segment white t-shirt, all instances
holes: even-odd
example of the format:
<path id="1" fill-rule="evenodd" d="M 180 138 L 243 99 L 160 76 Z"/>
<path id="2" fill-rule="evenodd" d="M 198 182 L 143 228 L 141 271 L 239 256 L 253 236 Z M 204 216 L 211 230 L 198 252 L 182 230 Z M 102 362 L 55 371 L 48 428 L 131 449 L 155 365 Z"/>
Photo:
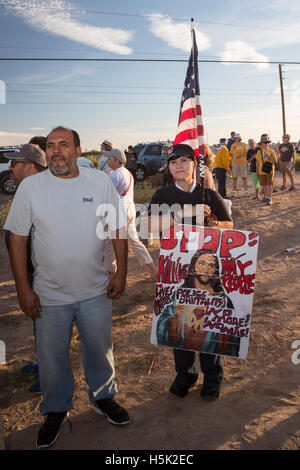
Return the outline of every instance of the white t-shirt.
<path id="1" fill-rule="evenodd" d="M 103 171 L 108 175 L 113 171 L 111 167 L 108 164 L 108 158 L 104 156 L 100 156 L 98 160 L 97 170 L 98 169 Z"/>
<path id="2" fill-rule="evenodd" d="M 39 297 L 42 305 L 65 305 L 92 298 L 105 293 L 108 281 L 103 264 L 104 238 L 100 239 L 103 228 L 106 224 L 106 230 L 111 231 L 127 225 L 127 217 L 116 190 L 107 175 L 89 168 L 79 167 L 80 173 L 78 177 L 67 179 L 55 176 L 48 170 L 26 178 L 20 185 L 15 195 L 12 206 L 5 224 L 5 229 L 22 236 L 28 236 L 31 229 L 32 237 L 32 260 L 35 271 L 33 288 Z M 103 222 L 100 216 L 106 212 L 108 216 Z"/>
<path id="3" fill-rule="evenodd" d="M 134 206 L 134 179 L 130 171 L 128 171 L 124 166 L 118 168 L 111 173 L 110 173 L 109 177 L 113 183 L 117 190 L 125 207 Z"/>

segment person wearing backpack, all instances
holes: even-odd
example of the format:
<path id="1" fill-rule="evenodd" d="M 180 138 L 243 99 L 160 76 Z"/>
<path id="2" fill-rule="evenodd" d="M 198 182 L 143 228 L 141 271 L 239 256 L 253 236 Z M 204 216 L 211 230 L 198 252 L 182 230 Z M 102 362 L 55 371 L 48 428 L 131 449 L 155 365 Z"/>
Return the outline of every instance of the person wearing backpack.
<path id="1" fill-rule="evenodd" d="M 267 145 L 271 143 L 270 137 L 266 134 L 261 135 L 261 147 L 258 151 L 256 157 L 256 169 L 260 184 L 263 188 L 264 196 L 263 201 L 270 205 L 272 204 L 272 189 L 274 178 L 275 171 L 275 167 L 277 160 L 275 152 Z"/>

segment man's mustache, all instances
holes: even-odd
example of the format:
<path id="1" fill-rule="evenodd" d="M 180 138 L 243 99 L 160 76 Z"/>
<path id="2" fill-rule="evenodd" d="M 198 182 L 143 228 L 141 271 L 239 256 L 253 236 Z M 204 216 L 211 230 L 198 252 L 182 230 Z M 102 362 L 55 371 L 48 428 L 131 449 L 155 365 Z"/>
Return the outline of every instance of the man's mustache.
<path id="1" fill-rule="evenodd" d="M 53 155 L 51 156 L 49 161 L 51 162 L 52 161 L 56 158 L 59 158 L 65 161 L 67 160 L 65 156 L 60 154 L 55 154 L 57 155 Z"/>

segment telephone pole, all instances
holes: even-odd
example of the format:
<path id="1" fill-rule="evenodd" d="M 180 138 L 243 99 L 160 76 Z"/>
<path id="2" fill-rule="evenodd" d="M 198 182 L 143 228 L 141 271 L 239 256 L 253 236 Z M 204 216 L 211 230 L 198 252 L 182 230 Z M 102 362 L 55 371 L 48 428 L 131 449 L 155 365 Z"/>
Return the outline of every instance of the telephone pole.
<path id="1" fill-rule="evenodd" d="M 279 72 L 280 82 L 281 94 L 282 112 L 283 130 L 283 134 L 286 134 L 286 124 L 285 109 L 284 92 L 283 83 L 282 70 L 282 66 L 283 65 L 279 64 Z"/>

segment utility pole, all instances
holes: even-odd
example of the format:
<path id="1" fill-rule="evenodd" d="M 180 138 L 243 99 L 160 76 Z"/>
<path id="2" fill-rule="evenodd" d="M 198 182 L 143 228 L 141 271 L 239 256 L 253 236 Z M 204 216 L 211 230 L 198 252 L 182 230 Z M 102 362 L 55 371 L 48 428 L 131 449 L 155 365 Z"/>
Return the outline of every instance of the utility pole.
<path id="1" fill-rule="evenodd" d="M 282 66 L 283 65 L 279 64 L 279 71 L 280 83 L 281 93 L 282 111 L 283 130 L 283 135 L 286 134 L 286 124 L 285 109 L 284 92 L 283 83 L 282 70 Z"/>

